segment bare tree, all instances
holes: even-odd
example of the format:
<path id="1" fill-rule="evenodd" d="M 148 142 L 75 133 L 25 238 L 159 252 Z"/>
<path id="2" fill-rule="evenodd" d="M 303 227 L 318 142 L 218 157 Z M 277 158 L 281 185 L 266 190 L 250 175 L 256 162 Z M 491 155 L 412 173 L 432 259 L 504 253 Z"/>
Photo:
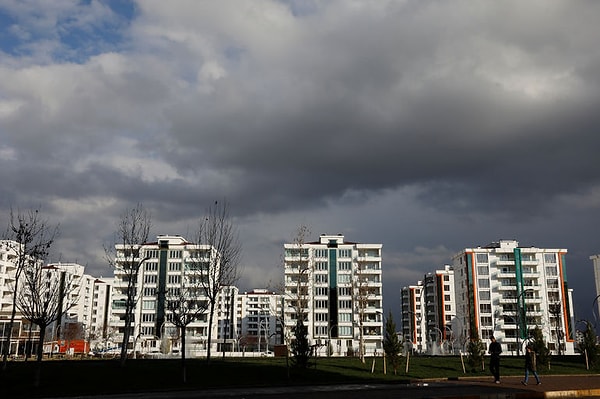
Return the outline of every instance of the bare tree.
<path id="1" fill-rule="evenodd" d="M 23 317 L 38 326 L 40 330 L 36 357 L 38 365 L 34 381 L 34 386 L 39 386 L 46 328 L 61 318 L 62 314 L 76 305 L 77 298 L 76 294 L 79 284 L 73 281 L 73 276 L 60 268 L 55 266 L 44 266 L 43 261 L 39 260 L 30 264 L 23 273 L 24 282 L 18 292 L 16 304 Z"/>
<path id="2" fill-rule="evenodd" d="M 12 310 L 8 328 L 7 345 L 3 345 L 2 358 L 3 364 L 2 369 L 6 370 L 12 332 L 16 315 L 17 306 L 17 298 L 20 285 L 20 281 L 23 271 L 36 265 L 39 260 L 45 259 L 48 255 L 49 250 L 55 239 L 58 233 L 58 227 L 50 227 L 45 220 L 41 219 L 38 210 L 32 210 L 25 212 L 18 211 L 15 213 L 11 208 L 9 225 L 4 236 L 5 244 L 14 257 L 14 263 L 15 267 L 13 285 Z"/>
<path id="3" fill-rule="evenodd" d="M 362 363 L 365 363 L 365 354 L 364 331 L 364 323 L 370 295 L 371 295 L 367 277 L 364 276 L 363 271 L 364 266 L 362 262 L 359 262 L 356 270 L 356 275 L 353 281 L 353 292 L 356 310 L 359 320 L 358 319 L 359 333 L 359 356 Z"/>
<path id="4" fill-rule="evenodd" d="M 191 270 L 185 270 L 183 276 L 181 288 L 171 289 L 167 294 L 167 320 L 178 328 L 181 341 L 182 375 L 183 384 L 187 382 L 186 359 L 186 330 L 187 326 L 198 319 L 201 315 L 205 313 L 209 303 L 203 298 L 206 298 L 200 277 L 201 271 L 187 265 L 185 266 Z"/>
<path id="5" fill-rule="evenodd" d="M 115 245 L 111 247 L 105 247 L 106 258 L 109 264 L 118 272 L 125 287 L 120 286 L 120 294 L 125 297 L 124 309 L 125 308 L 123 336 L 120 357 L 120 364 L 124 368 L 127 357 L 127 349 L 132 332 L 133 314 L 139 297 L 137 286 L 141 268 L 144 262 L 148 259 L 142 251 L 143 245 L 147 242 L 151 226 L 151 216 L 140 203 L 133 208 L 126 211 L 119 220 L 115 234 Z M 118 289 L 116 284 L 114 290 Z"/>
<path id="6" fill-rule="evenodd" d="M 313 265 L 310 261 L 308 250 L 305 246 L 307 237 L 311 233 L 307 226 L 302 225 L 298 227 L 296 234 L 293 238 L 291 247 L 286 252 L 286 257 L 290 257 L 290 261 L 285 263 L 285 267 L 291 269 L 295 279 L 296 286 L 284 292 L 290 296 L 290 304 L 294 310 L 296 317 L 296 324 L 292 329 L 293 337 L 290 343 L 291 350 L 294 357 L 294 362 L 301 367 L 307 367 L 310 356 L 310 346 L 308 340 L 308 331 L 305 322 L 308 316 L 309 290 L 314 289 L 311 280 L 312 269 Z"/>
<path id="7" fill-rule="evenodd" d="M 210 364 L 212 336 L 212 328 L 216 305 L 221 291 L 224 287 L 234 285 L 239 278 L 239 263 L 241 252 L 241 245 L 239 241 L 237 231 L 230 217 L 228 203 L 224 200 L 222 203 L 216 202 L 208 210 L 204 219 L 200 221 L 196 237 L 196 243 L 202 246 L 207 246 L 206 256 L 193 258 L 193 262 L 199 262 L 198 268 L 202 270 L 200 277 L 201 284 L 208 301 L 208 313 L 209 317 L 208 334 L 207 362 Z"/>

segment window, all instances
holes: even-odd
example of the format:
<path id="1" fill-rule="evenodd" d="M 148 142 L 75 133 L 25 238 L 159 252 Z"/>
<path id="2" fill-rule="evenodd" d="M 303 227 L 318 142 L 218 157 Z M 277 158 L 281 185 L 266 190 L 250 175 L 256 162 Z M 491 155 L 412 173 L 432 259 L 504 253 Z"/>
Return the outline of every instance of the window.
<path id="1" fill-rule="evenodd" d="M 327 326 L 315 326 L 315 335 L 318 336 L 327 336 L 328 330 L 327 331 Z"/>
<path id="2" fill-rule="evenodd" d="M 153 313 L 143 313 L 142 316 L 142 322 L 154 322 L 155 320 L 155 314 Z"/>
<path id="3" fill-rule="evenodd" d="M 556 254 L 552 253 L 547 253 L 549 254 L 544 254 L 544 262 L 546 263 L 550 263 L 555 264 L 556 262 Z"/>
<path id="4" fill-rule="evenodd" d="M 491 304 L 480 304 L 480 313 L 487 313 L 487 314 L 491 313 Z"/>
<path id="5" fill-rule="evenodd" d="M 347 283 L 351 282 L 351 276 L 348 274 L 339 274 L 338 277 L 338 282 L 341 283 Z"/>
<path id="6" fill-rule="evenodd" d="M 328 282 L 328 278 L 327 274 L 315 274 L 315 282 L 318 283 L 326 283 Z"/>
<path id="7" fill-rule="evenodd" d="M 169 262 L 168 266 L 168 270 L 171 271 L 180 271 L 181 269 L 181 263 L 179 262 Z"/>
<path id="8" fill-rule="evenodd" d="M 322 258 L 326 258 L 327 256 L 327 249 L 315 249 L 315 257 Z"/>
<path id="9" fill-rule="evenodd" d="M 320 322 L 324 322 L 328 321 L 328 314 L 326 313 L 316 313 L 315 316 L 315 321 Z"/>
<path id="10" fill-rule="evenodd" d="M 351 262 L 339 262 L 338 265 L 338 270 L 351 270 Z"/>
<path id="11" fill-rule="evenodd" d="M 450 285 L 444 285 L 444 291 L 450 291 Z"/>
<path id="12" fill-rule="evenodd" d="M 351 287 L 340 287 L 338 288 L 339 292 L 339 295 L 342 296 L 351 296 L 352 294 L 352 292 Z"/>
<path id="13" fill-rule="evenodd" d="M 326 300 L 316 300 L 315 303 L 315 307 L 317 308 L 324 309 L 328 308 L 328 301 Z"/>
<path id="14" fill-rule="evenodd" d="M 451 311 L 451 306 L 450 304 L 446 304 L 444 307 L 445 311 Z"/>
<path id="15" fill-rule="evenodd" d="M 444 275 L 443 278 L 444 281 L 448 282 L 450 279 L 451 278 L 447 275 Z"/>
<path id="16" fill-rule="evenodd" d="M 478 284 L 479 288 L 490 288 L 490 283 L 489 279 L 478 279 Z"/>
<path id="17" fill-rule="evenodd" d="M 328 288 L 326 287 L 316 287 L 315 290 L 315 295 L 318 296 L 327 296 L 328 294 Z"/>
<path id="18" fill-rule="evenodd" d="M 482 317 L 481 318 L 481 325 L 484 326 L 492 326 L 492 317 L 486 316 Z"/>
<path id="19" fill-rule="evenodd" d="M 167 282 L 170 284 L 180 284 L 181 280 L 180 275 L 168 275 Z"/>
<path id="20" fill-rule="evenodd" d="M 146 296 L 156 296 L 156 288 L 149 287 L 145 287 L 147 288 L 144 288 L 143 295 Z"/>
<path id="21" fill-rule="evenodd" d="M 157 281 L 157 276 L 155 275 L 146 275 L 144 279 L 144 282 L 147 283 L 156 283 Z"/>
<path id="22" fill-rule="evenodd" d="M 159 251 L 157 250 L 146 250 L 145 253 L 146 257 L 151 258 L 158 258 L 159 256 Z"/>
<path id="23" fill-rule="evenodd" d="M 339 308 L 342 309 L 351 309 L 352 305 L 352 301 L 350 300 L 340 300 L 339 303 Z"/>
<path id="24" fill-rule="evenodd" d="M 546 275 L 549 276 L 556 276 L 558 275 L 556 266 L 547 266 L 545 267 Z"/>
<path id="25" fill-rule="evenodd" d="M 348 326 L 339 326 L 338 329 L 338 335 L 341 336 L 351 336 L 352 334 L 352 327 Z"/>
<path id="26" fill-rule="evenodd" d="M 146 271 L 157 271 L 158 269 L 158 263 L 156 262 L 146 262 L 144 267 Z"/>
<path id="27" fill-rule="evenodd" d="M 480 275 L 489 275 L 489 270 L 488 266 L 478 266 L 477 269 L 477 273 Z"/>
<path id="28" fill-rule="evenodd" d="M 328 263 L 326 262 L 316 262 L 315 265 L 315 270 L 328 270 Z"/>
<path id="29" fill-rule="evenodd" d="M 182 251 L 180 250 L 170 250 L 169 253 L 169 258 L 181 258 L 182 256 Z"/>
<path id="30" fill-rule="evenodd" d="M 340 258 L 347 258 L 351 257 L 352 250 L 350 249 L 340 249 L 338 254 Z"/>
<path id="31" fill-rule="evenodd" d="M 449 295 L 444 295 L 444 299 L 445 301 L 449 301 L 451 300 L 451 296 Z"/>
<path id="32" fill-rule="evenodd" d="M 479 292 L 479 296 L 480 300 L 490 300 L 490 291 L 486 290 L 482 290 L 480 291 Z"/>
<path id="33" fill-rule="evenodd" d="M 151 310 L 151 309 L 155 309 L 155 301 L 145 300 L 142 303 L 142 309 Z"/>
<path id="34" fill-rule="evenodd" d="M 476 255 L 476 259 L 477 263 L 488 263 L 488 255 L 485 253 L 479 253 L 477 254 Z"/>
<path id="35" fill-rule="evenodd" d="M 351 322 L 352 320 L 352 313 L 339 313 L 339 316 L 338 321 L 341 322 Z"/>

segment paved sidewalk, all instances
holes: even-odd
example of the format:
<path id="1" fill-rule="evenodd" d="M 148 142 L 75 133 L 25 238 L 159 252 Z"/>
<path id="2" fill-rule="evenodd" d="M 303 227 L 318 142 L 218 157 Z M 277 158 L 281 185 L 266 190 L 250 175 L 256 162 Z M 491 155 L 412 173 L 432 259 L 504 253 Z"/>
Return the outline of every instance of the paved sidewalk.
<path id="1" fill-rule="evenodd" d="M 488 387 L 495 386 L 503 388 L 511 388 L 527 392 L 515 392 L 515 398 L 540 397 L 548 398 L 565 397 L 600 397 L 600 374 L 594 375 L 562 375 L 540 376 L 541 385 L 536 385 L 535 377 L 530 375 L 528 385 L 524 387 L 521 383 L 523 376 L 513 376 L 501 378 L 501 384 L 495 384 L 492 377 L 467 377 L 454 381 L 448 381 L 459 385 L 474 384 Z"/>

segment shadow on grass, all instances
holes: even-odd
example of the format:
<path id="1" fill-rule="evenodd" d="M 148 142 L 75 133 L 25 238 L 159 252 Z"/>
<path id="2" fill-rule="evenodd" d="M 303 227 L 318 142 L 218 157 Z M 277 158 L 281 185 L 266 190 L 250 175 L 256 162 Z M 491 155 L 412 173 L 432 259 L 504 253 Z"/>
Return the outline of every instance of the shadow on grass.
<path id="1" fill-rule="evenodd" d="M 434 357 L 416 356 L 410 358 L 409 373 L 406 372 L 406 359 L 402 358 L 396 376 L 388 363 L 387 374 L 383 373 L 384 367 L 382 358 L 367 358 L 363 365 L 358 358 L 320 358 L 311 360 L 310 367 L 304 370 L 286 368 L 285 358 L 264 358 L 212 359 L 209 366 L 204 359 L 191 359 L 187 361 L 188 384 L 181 383 L 181 361 L 176 359 L 129 360 L 125 368 L 121 368 L 117 360 L 73 360 L 47 361 L 43 362 L 42 379 L 38 390 L 31 386 L 35 368 L 34 362 L 11 362 L 5 372 L 0 372 L 1 398 L 25 398 L 67 396 L 80 396 L 106 394 L 151 392 L 268 386 L 375 383 L 406 383 L 412 380 L 433 378 L 450 379 L 466 376 L 489 376 L 487 361 L 485 365 L 486 369 L 464 374 L 460 357 Z M 594 373 L 586 370 L 579 357 L 552 358 L 550 370 L 538 367 L 539 374 L 577 374 Z M 524 363 L 524 359 L 507 357 L 502 359 L 501 368 L 502 375 L 521 375 Z"/>

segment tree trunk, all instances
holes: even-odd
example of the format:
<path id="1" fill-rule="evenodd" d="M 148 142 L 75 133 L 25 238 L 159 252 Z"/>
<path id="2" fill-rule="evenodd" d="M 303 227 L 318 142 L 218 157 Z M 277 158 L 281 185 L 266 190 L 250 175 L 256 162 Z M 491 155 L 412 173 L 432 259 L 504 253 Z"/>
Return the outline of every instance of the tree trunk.
<path id="1" fill-rule="evenodd" d="M 187 382 L 186 358 L 186 328 L 187 327 L 184 326 L 180 327 L 181 343 L 181 351 L 182 371 L 182 380 L 184 384 Z"/>
<path id="2" fill-rule="evenodd" d="M 40 334 L 39 338 L 36 359 L 36 364 L 34 376 L 34 380 L 33 384 L 36 388 L 40 386 L 41 378 L 41 374 L 43 354 L 43 348 L 45 336 L 46 329 L 47 325 L 40 325 Z"/>
<path id="3" fill-rule="evenodd" d="M 212 326 L 213 322 L 214 310 L 215 305 L 214 301 L 211 301 L 210 306 L 209 319 L 208 332 L 208 336 L 207 357 L 207 363 L 210 364 L 211 354 L 212 332 Z"/>
<path id="4" fill-rule="evenodd" d="M 124 332 L 121 350 L 120 357 L 120 366 L 125 368 L 127 357 L 127 349 L 130 336 L 131 320 L 131 316 L 133 312 L 133 306 L 129 303 L 133 300 L 128 292 L 125 319 L 125 323 Z"/>

